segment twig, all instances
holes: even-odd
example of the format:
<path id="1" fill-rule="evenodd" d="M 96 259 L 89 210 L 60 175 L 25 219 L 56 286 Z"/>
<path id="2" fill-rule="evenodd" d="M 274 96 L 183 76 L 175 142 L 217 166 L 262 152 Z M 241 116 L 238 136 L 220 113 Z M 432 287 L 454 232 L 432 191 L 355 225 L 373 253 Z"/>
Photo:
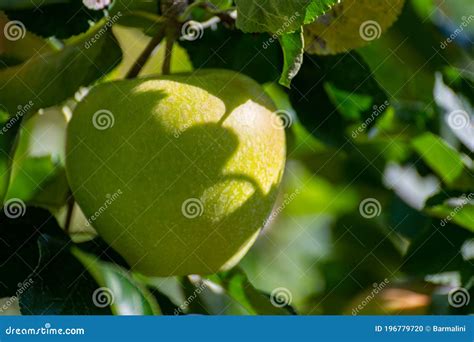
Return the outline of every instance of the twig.
<path id="1" fill-rule="evenodd" d="M 164 61 L 162 67 L 162 75 L 169 75 L 171 71 L 171 67 L 172 51 L 174 43 L 174 39 L 172 37 L 168 36 L 166 42 L 166 48 Z"/>
<path id="2" fill-rule="evenodd" d="M 69 195 L 67 201 L 67 211 L 64 229 L 64 230 L 67 235 L 70 231 L 70 228 L 72 220 L 75 202 L 74 198 L 71 192 Z"/>
<path id="3" fill-rule="evenodd" d="M 159 30 L 156 36 L 151 40 L 142 53 L 136 61 L 125 77 L 127 79 L 132 79 L 138 76 L 138 75 L 144 66 L 154 50 L 161 42 L 164 38 L 166 34 L 166 24 L 163 24 Z"/>

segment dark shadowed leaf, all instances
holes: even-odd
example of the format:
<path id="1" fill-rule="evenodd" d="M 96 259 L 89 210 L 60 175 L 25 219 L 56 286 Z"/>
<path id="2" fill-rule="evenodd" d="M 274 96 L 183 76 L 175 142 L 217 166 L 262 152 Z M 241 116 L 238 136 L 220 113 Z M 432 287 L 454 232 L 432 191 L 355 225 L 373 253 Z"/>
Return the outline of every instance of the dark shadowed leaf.
<path id="1" fill-rule="evenodd" d="M 246 275 L 240 268 L 234 268 L 232 270 L 218 274 L 210 278 L 210 280 L 221 286 L 234 302 L 235 301 L 245 309 L 249 314 L 256 315 L 288 315 L 295 314 L 295 312 L 288 303 L 281 302 L 279 298 L 271 298 L 271 296 L 257 289 L 251 284 Z"/>
<path id="2" fill-rule="evenodd" d="M 80 86 L 86 86 L 107 74 L 120 62 L 122 54 L 120 48 L 110 30 L 105 30 L 100 35 L 98 31 L 93 31 L 76 39 L 76 40 L 59 51 L 36 55 L 22 64 L 0 70 L 0 104 L 6 107 L 12 114 L 16 111 L 18 106 L 24 106 L 31 101 L 34 109 L 48 107 L 61 102 L 74 94 Z M 93 38 L 97 34 L 99 38 Z"/>
<path id="3" fill-rule="evenodd" d="M 100 289 L 96 291 L 95 301 L 102 305 L 110 306 L 113 313 L 117 315 L 153 315 L 160 314 L 160 309 L 155 299 L 148 290 L 134 279 L 130 273 L 118 266 L 108 262 L 104 262 L 95 256 L 86 253 L 77 248 L 73 248 L 73 253 L 77 258 L 100 285 Z"/>

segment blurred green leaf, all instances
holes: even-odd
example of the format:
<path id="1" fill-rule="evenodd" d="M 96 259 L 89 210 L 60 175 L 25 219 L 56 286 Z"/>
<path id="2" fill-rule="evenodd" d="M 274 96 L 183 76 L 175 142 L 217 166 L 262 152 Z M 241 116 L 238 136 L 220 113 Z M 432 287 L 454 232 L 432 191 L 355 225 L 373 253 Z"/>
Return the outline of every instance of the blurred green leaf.
<path id="1" fill-rule="evenodd" d="M 458 152 L 446 143 L 440 138 L 430 133 L 425 133 L 425 134 L 417 138 L 413 141 L 413 146 L 421 158 L 435 171 L 437 175 L 441 177 L 446 184 L 450 185 L 452 184 L 463 174 L 464 164 Z"/>
<path id="2" fill-rule="evenodd" d="M 96 299 L 100 304 L 109 306 L 114 314 L 119 315 L 156 315 L 160 314 L 160 310 L 156 301 L 152 295 L 144 286 L 139 283 L 127 272 L 123 269 L 111 263 L 102 261 L 96 257 L 86 253 L 75 247 L 72 252 L 85 267 L 101 286 L 96 294 Z"/>
<path id="3" fill-rule="evenodd" d="M 258 290 L 251 284 L 243 271 L 237 267 L 231 270 L 211 277 L 209 279 L 222 287 L 231 298 L 236 301 L 251 315 L 289 315 L 294 313 L 294 311 L 289 305 L 281 304 L 277 301 L 280 299 L 275 298 L 271 299 L 270 296 Z"/>
<path id="4" fill-rule="evenodd" d="M 360 95 L 341 90 L 334 86 L 329 82 L 325 84 L 325 89 L 334 106 L 336 106 L 345 119 L 353 121 L 357 121 L 362 119 L 362 114 L 367 111 L 370 107 L 372 103 L 372 97 L 365 95 Z"/>
<path id="5" fill-rule="evenodd" d="M 52 209 L 57 209 L 65 204 L 68 191 L 68 186 L 65 172 L 64 159 L 66 123 L 66 118 L 60 108 L 52 108 L 42 111 L 42 115 L 35 115 L 23 122 L 19 135 L 19 140 L 13 161 L 11 179 L 6 198 L 18 198 L 27 203 Z"/>
<path id="6" fill-rule="evenodd" d="M 444 191 L 434 196 L 433 196 L 426 202 L 425 211 L 432 216 L 443 220 L 443 225 L 451 221 L 459 225 L 474 232 L 474 205 L 472 201 L 473 199 L 474 193 L 470 193 L 468 194 L 457 191 L 453 192 L 448 192 Z"/>
<path id="7" fill-rule="evenodd" d="M 474 233 L 474 205 L 470 204 L 466 204 L 458 208 L 446 205 L 436 206 L 429 209 L 428 208 L 428 212 L 438 218 L 442 219 L 451 218 L 449 219 L 460 226 L 470 230 Z"/>

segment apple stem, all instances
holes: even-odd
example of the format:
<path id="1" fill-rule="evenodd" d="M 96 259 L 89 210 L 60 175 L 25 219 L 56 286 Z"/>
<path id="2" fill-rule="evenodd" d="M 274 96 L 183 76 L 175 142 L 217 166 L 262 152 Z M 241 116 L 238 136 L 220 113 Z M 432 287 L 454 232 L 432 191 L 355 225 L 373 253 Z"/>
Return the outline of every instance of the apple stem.
<path id="1" fill-rule="evenodd" d="M 67 234 L 69 233 L 72 220 L 75 202 L 74 198 L 71 192 L 69 195 L 67 201 L 67 210 L 64 228 L 65 233 Z"/>
<path id="2" fill-rule="evenodd" d="M 138 75 L 155 49 L 161 42 L 164 38 L 167 32 L 166 27 L 166 23 L 162 25 L 162 26 L 156 36 L 152 39 L 138 58 L 134 64 L 125 77 L 127 79 L 132 79 L 138 76 Z"/>
<path id="3" fill-rule="evenodd" d="M 155 49 L 162 41 L 166 36 L 166 46 L 165 59 L 162 68 L 162 73 L 165 75 L 170 73 L 171 58 L 173 45 L 177 37 L 177 30 L 181 25 L 177 19 L 185 10 L 189 3 L 187 0 L 162 0 L 161 5 L 161 10 L 162 14 L 167 20 L 162 25 L 156 36 L 151 40 L 124 78 L 128 79 L 132 79 L 137 77 L 151 55 Z"/>
<path id="4" fill-rule="evenodd" d="M 162 68 L 162 74 L 165 75 L 169 75 L 171 71 L 171 63 L 172 51 L 174 43 L 174 40 L 173 40 L 169 38 L 166 41 L 166 46 L 165 57 Z"/>
<path id="5" fill-rule="evenodd" d="M 170 19 L 170 24 L 167 29 L 166 36 L 166 45 L 165 56 L 164 61 L 162 67 L 162 75 L 169 75 L 171 71 L 171 63 L 173 47 L 176 40 L 179 36 L 178 31 L 178 27 L 181 27 L 181 24 L 173 19 Z"/>

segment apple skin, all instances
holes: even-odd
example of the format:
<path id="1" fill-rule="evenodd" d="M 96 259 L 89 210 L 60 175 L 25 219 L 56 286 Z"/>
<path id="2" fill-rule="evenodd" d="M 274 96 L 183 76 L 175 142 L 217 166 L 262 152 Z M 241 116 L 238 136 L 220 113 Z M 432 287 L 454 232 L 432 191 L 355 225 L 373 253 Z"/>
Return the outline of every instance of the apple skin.
<path id="1" fill-rule="evenodd" d="M 203 70 L 188 74 L 178 74 L 153 78 L 119 81 L 97 86 L 79 103 L 68 126 L 66 163 L 68 179 L 75 198 L 86 216 L 102 238 L 121 254 L 134 270 L 149 276 L 166 276 L 196 274 L 209 274 L 228 269 L 238 263 L 254 242 L 273 206 L 284 169 L 286 152 L 284 127 L 278 123 L 274 105 L 259 84 L 245 76 L 228 70 Z"/>

